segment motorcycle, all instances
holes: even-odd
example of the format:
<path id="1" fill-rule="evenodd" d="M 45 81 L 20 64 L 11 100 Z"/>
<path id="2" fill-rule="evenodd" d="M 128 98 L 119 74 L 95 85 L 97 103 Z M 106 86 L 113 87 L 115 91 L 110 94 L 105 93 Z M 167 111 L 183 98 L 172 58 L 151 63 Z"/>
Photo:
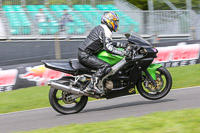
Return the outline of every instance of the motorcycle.
<path id="1" fill-rule="evenodd" d="M 51 60 L 42 61 L 47 68 L 73 75 L 71 76 L 65 76 L 58 80 L 54 80 L 49 82 L 50 89 L 49 94 L 49 101 L 54 110 L 62 114 L 68 114 L 75 113 L 79 112 L 84 109 L 88 101 L 88 97 L 97 98 L 97 99 L 102 98 L 110 99 L 122 96 L 136 94 L 136 88 L 140 95 L 147 99 L 153 100 L 157 100 L 162 98 L 168 94 L 171 88 L 172 84 L 172 78 L 168 70 L 160 64 L 151 64 L 159 51 L 148 42 L 141 37 L 137 35 L 132 35 L 128 34 L 127 37 L 129 45 L 125 50 L 129 50 L 133 53 L 131 57 L 123 57 L 116 55 L 111 54 L 105 51 L 102 51 L 97 54 L 98 58 L 108 63 L 112 66 L 112 70 L 105 76 L 102 79 L 98 84 L 98 87 L 101 92 L 100 94 L 88 94 L 83 91 L 90 82 L 93 74 L 95 73 L 95 71 L 79 63 L 78 59 L 73 59 Z"/>

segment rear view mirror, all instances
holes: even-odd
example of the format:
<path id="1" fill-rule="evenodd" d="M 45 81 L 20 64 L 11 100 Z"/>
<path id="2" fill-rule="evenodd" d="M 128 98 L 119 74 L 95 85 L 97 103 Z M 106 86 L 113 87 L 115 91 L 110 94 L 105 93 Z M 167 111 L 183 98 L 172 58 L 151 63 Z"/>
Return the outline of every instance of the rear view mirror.
<path id="1" fill-rule="evenodd" d="M 124 34 L 126 38 L 129 38 L 131 36 L 129 35 L 131 34 L 127 33 L 125 34 Z"/>

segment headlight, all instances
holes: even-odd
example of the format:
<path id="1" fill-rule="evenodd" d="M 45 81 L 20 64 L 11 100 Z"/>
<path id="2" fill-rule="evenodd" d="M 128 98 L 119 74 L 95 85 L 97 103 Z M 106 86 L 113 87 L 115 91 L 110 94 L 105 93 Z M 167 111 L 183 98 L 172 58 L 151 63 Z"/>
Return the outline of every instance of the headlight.
<path id="1" fill-rule="evenodd" d="M 144 54 L 148 52 L 147 51 L 145 48 L 140 48 L 139 52 L 140 54 Z"/>
<path id="2" fill-rule="evenodd" d="M 152 50 L 156 53 L 158 53 L 158 50 L 156 48 L 152 48 Z"/>

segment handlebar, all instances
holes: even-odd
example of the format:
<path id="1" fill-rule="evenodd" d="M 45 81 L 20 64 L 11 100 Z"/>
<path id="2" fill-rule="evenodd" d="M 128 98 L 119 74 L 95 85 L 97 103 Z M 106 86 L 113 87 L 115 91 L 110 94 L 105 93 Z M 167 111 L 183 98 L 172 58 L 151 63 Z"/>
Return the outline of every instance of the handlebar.
<path id="1" fill-rule="evenodd" d="M 140 46 L 136 45 L 130 45 L 126 48 L 126 52 L 128 50 L 132 52 L 134 51 L 135 53 L 140 54 L 145 54 L 147 52 L 146 49 Z"/>
<path id="2" fill-rule="evenodd" d="M 131 53 L 132 51 L 132 57 L 127 57 L 127 60 L 133 59 L 138 55 L 145 55 L 147 52 L 148 51 L 144 48 L 140 46 L 136 45 L 130 45 L 126 48 L 126 52 L 128 49 Z"/>

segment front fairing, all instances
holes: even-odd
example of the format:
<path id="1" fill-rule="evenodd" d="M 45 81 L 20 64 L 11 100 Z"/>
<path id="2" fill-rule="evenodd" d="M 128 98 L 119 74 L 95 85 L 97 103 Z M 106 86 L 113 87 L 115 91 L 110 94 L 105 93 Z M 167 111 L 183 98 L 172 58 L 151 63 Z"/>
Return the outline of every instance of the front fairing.
<path id="1" fill-rule="evenodd" d="M 146 52 L 145 54 L 138 54 L 137 56 L 140 58 L 154 58 L 158 57 L 156 55 L 158 52 L 158 50 L 152 46 L 152 44 L 147 41 L 139 35 L 137 34 L 133 34 L 128 38 L 128 42 L 134 45 L 137 45 L 139 49 L 140 48 L 144 48 Z M 142 56 L 144 57 L 141 57 Z"/>

